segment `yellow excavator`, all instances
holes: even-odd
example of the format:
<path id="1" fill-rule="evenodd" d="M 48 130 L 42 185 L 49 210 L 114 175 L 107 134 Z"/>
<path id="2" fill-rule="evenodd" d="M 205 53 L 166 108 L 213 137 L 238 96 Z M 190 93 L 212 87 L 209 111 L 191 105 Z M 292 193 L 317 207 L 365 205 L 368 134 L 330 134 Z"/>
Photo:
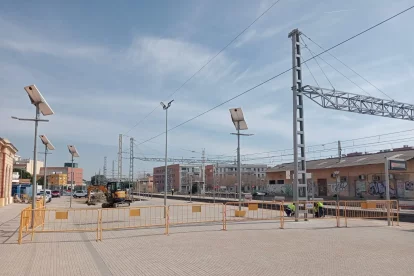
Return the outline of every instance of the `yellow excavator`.
<path id="1" fill-rule="evenodd" d="M 130 206 L 131 200 L 127 198 L 125 189 L 123 189 L 122 184 L 119 182 L 108 182 L 106 186 L 102 185 L 96 186 L 89 186 L 88 189 L 88 200 L 87 204 L 90 205 L 95 204 L 92 198 L 91 193 L 93 191 L 101 191 L 105 194 L 107 202 L 103 203 L 102 204 L 102 208 L 115 208 L 122 205 Z"/>

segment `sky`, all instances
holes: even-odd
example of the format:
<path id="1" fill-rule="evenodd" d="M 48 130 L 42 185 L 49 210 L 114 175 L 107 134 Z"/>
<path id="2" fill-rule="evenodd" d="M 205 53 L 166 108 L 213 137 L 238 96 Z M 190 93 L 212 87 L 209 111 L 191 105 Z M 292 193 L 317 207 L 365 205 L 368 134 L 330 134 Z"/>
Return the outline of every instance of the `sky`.
<path id="1" fill-rule="evenodd" d="M 35 111 L 22 87 L 32 84 L 36 85 L 56 114 L 47 117 L 51 122 L 39 124 L 39 134 L 45 134 L 57 148 L 48 158 L 49 166 L 60 166 L 71 159 L 66 146 L 74 143 L 81 156 L 76 161 L 84 170 L 84 178 L 88 180 L 96 172 L 102 170 L 106 155 L 108 174 L 112 174 L 112 161 L 117 159 L 119 133 L 124 135 L 123 174 L 128 176 L 130 136 L 135 139 L 134 155 L 138 157 L 164 157 L 165 112 L 159 102 L 175 99 L 168 112 L 168 128 L 174 127 L 232 97 L 291 67 L 291 42 L 287 35 L 292 29 L 297 28 L 325 49 L 412 5 L 410 0 L 357 0 L 342 1 L 320 0 L 282 0 L 199 72 L 203 66 L 275 1 L 184 1 L 8 1 L 4 0 L 0 13 L 0 136 L 9 139 L 19 150 L 18 155 L 33 158 L 34 123 L 12 120 L 11 116 L 33 118 Z M 237 144 L 228 108 L 242 107 L 249 128 L 246 132 L 255 135 L 242 138 L 241 154 L 248 154 L 292 148 L 292 74 L 289 72 L 167 133 L 169 157 L 200 157 L 203 147 L 209 159 L 218 155 L 229 160 L 234 160 Z M 392 98 L 401 102 L 414 103 L 411 83 L 414 76 L 414 40 L 410 34 L 414 22 L 412 10 L 373 30 L 334 49 L 330 52 Z M 412 122 L 323 109 L 306 98 L 305 103 L 305 125 L 307 145 L 334 143 L 338 140 L 347 140 L 414 128 Z M 322 58 L 344 75 L 340 74 L 322 60 L 308 62 L 309 69 L 304 67 L 303 83 L 360 94 L 368 93 L 379 98 L 388 97 L 325 53 Z M 153 167 L 163 164 L 135 160 L 134 175 L 151 172 Z M 287 158 L 259 158 L 253 162 L 274 164 L 291 160 L 291 151 L 286 151 Z M 304 42 L 312 52 L 318 53 L 322 50 L 305 38 Z M 394 147 L 408 142 L 397 141 L 392 144 L 377 145 L 383 147 Z M 305 47 L 302 51 L 304 58 L 312 57 Z M 350 146 L 346 151 L 351 152 L 360 149 Z"/>

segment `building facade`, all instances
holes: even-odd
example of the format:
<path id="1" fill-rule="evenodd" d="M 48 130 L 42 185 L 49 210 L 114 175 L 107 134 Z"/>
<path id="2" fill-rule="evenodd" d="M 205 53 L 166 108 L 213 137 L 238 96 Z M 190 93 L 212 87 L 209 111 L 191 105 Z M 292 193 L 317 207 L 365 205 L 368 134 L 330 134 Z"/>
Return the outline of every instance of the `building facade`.
<path id="1" fill-rule="evenodd" d="M 149 193 L 157 192 L 157 189 L 154 187 L 153 176 L 145 176 L 147 177 L 139 178 L 137 181 L 135 185 L 135 190 L 136 192 Z"/>
<path id="2" fill-rule="evenodd" d="M 389 171 L 390 177 L 390 196 L 393 197 L 410 199 L 414 198 L 414 150 L 410 148 L 406 149 L 399 149 L 371 154 L 354 153 L 342 157 L 308 161 L 307 164 L 307 170 L 308 196 L 323 197 L 333 197 L 338 194 L 340 198 L 364 198 L 371 199 L 385 198 L 385 157 L 401 159 L 407 162 L 407 171 Z M 293 196 L 293 190 L 292 184 L 293 174 L 293 163 L 282 164 L 272 168 L 267 171 L 267 190 L 272 194 L 278 195 Z"/>
<path id="3" fill-rule="evenodd" d="M 47 176 L 51 175 L 60 174 L 65 174 L 67 177 L 67 183 L 64 184 L 71 184 L 72 178 L 72 174 L 74 177 L 73 176 L 74 184 L 75 185 L 82 185 L 83 183 L 83 170 L 82 168 L 78 168 L 64 167 L 46 167 L 46 174 Z M 40 175 L 43 176 L 45 167 L 41 167 L 43 168 L 40 168 Z M 73 170 L 73 174 L 72 173 Z"/>
<path id="4" fill-rule="evenodd" d="M 13 167 L 15 156 L 17 152 L 17 148 L 8 140 L 0 137 L 0 207 L 2 207 L 13 203 L 12 191 L 13 175 Z"/>
<path id="5" fill-rule="evenodd" d="M 26 171 L 33 175 L 34 164 L 34 160 L 30 159 L 24 159 L 19 156 L 16 155 L 14 159 L 14 169 L 18 169 Z M 37 160 L 37 166 L 36 170 L 38 175 L 40 172 L 40 168 L 44 166 L 44 162 L 42 161 Z"/>
<path id="6" fill-rule="evenodd" d="M 238 181 L 237 164 L 220 164 L 216 165 L 206 165 L 206 182 L 208 189 L 212 189 L 214 187 L 221 190 L 225 189 L 229 191 L 235 191 L 238 185 Z M 267 164 L 241 164 L 242 182 L 242 191 L 249 192 L 255 190 L 263 190 L 266 184 L 266 178 Z"/>
<path id="7" fill-rule="evenodd" d="M 68 178 L 67 174 L 59 173 L 57 174 L 53 174 L 47 175 L 47 187 L 60 186 L 62 186 L 68 184 Z"/>
<path id="8" fill-rule="evenodd" d="M 176 191 L 180 192 L 184 192 L 189 191 L 191 186 L 191 181 L 195 186 L 195 184 L 200 185 L 200 190 L 203 186 L 201 171 L 201 167 L 196 165 L 173 164 L 168 166 L 167 183 L 167 191 L 171 191 L 172 187 Z M 156 188 L 159 192 L 164 191 L 165 175 L 165 166 L 160 167 L 153 168 L 153 178 L 154 184 Z"/>

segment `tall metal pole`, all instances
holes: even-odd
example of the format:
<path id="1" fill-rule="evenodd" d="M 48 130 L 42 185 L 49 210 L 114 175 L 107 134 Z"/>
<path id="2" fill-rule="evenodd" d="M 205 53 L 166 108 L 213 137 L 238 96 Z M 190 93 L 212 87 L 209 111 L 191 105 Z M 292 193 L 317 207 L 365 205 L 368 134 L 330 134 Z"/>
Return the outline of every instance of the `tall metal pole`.
<path id="1" fill-rule="evenodd" d="M 106 180 L 107 177 L 107 158 L 105 155 L 104 160 L 103 174 Z"/>
<path id="2" fill-rule="evenodd" d="M 118 181 L 121 182 L 122 176 L 122 145 L 123 139 L 122 134 L 119 134 L 119 143 L 118 160 Z"/>
<path id="3" fill-rule="evenodd" d="M 115 160 L 112 160 L 112 180 L 116 179 L 115 178 Z"/>
<path id="4" fill-rule="evenodd" d="M 238 120 L 237 125 L 238 123 L 237 132 L 238 145 L 237 150 L 237 167 L 238 173 L 239 191 L 239 211 L 241 211 L 241 199 L 242 201 L 241 190 L 242 185 L 241 182 L 241 169 L 240 152 L 240 123 Z"/>
<path id="5" fill-rule="evenodd" d="M 45 206 L 46 196 L 46 187 L 47 189 L 46 185 L 47 183 L 46 179 L 47 175 L 46 171 L 47 165 L 47 159 L 48 149 L 46 144 L 45 147 L 45 155 L 44 172 L 43 188 L 44 194 L 43 192 L 44 204 Z"/>
<path id="6" fill-rule="evenodd" d="M 70 208 L 72 208 L 72 204 L 73 190 L 74 173 L 73 171 L 74 169 L 74 157 L 72 153 L 72 163 L 71 178 L 71 189 L 70 204 Z M 95 178 L 96 180 L 96 177 Z"/>
<path id="7" fill-rule="evenodd" d="M 37 186 L 37 142 L 38 122 L 40 114 L 38 105 L 36 105 L 35 127 L 34 142 L 34 158 L 33 156 L 34 162 L 33 166 L 32 187 L 32 213 L 31 226 L 33 229 L 34 225 L 35 213 L 36 206 Z"/>
<path id="8" fill-rule="evenodd" d="M 387 218 L 388 226 L 392 225 L 391 224 L 390 219 L 390 195 L 389 178 L 389 169 L 388 165 L 389 161 L 388 157 L 385 157 L 385 168 L 384 166 L 385 172 L 385 177 L 386 189 L 387 213 Z"/>
<path id="9" fill-rule="evenodd" d="M 307 185 L 306 168 L 304 124 L 303 94 L 301 89 L 302 87 L 301 53 L 300 46 L 300 30 L 295 29 L 291 32 L 290 32 L 288 37 L 292 39 L 292 65 L 293 81 L 292 85 L 293 107 L 293 133 L 294 155 L 293 198 L 293 200 L 296 206 L 295 221 L 298 221 L 299 217 L 299 200 L 307 200 Z M 303 176 L 300 181 L 299 175 Z"/>
<path id="10" fill-rule="evenodd" d="M 165 170 L 164 195 L 164 218 L 165 216 L 165 211 L 167 204 L 167 190 L 168 174 L 167 157 L 167 153 L 168 135 L 168 108 L 165 109 L 166 113 L 165 130 Z"/>
<path id="11" fill-rule="evenodd" d="M 133 182 L 134 164 L 134 138 L 131 137 L 130 140 L 130 164 L 129 181 L 129 194 L 131 191 L 131 183 Z"/>

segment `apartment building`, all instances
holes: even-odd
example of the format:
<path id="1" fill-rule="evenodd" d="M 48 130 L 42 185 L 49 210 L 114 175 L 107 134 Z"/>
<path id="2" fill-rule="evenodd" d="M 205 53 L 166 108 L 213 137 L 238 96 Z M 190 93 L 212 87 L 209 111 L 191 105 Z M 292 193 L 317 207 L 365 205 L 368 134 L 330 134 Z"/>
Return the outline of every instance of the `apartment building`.
<path id="1" fill-rule="evenodd" d="M 73 175 L 74 185 L 82 185 L 83 183 L 83 169 L 78 167 L 77 163 L 74 164 L 74 168 L 71 167 L 71 163 L 64 163 L 68 165 L 67 166 L 59 167 L 46 167 L 46 176 L 58 174 L 63 174 L 67 175 L 67 183 L 64 184 L 71 184 L 72 179 L 72 175 Z M 45 167 L 41 167 L 43 168 L 40 168 L 40 175 L 43 176 Z"/>
<path id="2" fill-rule="evenodd" d="M 222 188 L 226 187 L 226 189 L 230 190 L 234 190 L 238 182 L 237 178 L 238 174 L 237 169 L 237 164 L 219 164 L 217 165 L 206 165 L 206 181 L 207 189 L 212 189 L 214 185 Z M 267 164 L 241 164 L 242 184 L 242 189 L 246 191 L 254 190 L 256 186 L 259 187 L 266 185 L 266 176 Z"/>
<path id="3" fill-rule="evenodd" d="M 32 159 L 26 159 L 19 157 L 21 156 L 16 155 L 14 158 L 14 164 L 13 168 L 29 172 L 32 176 L 34 172 L 34 170 L 33 172 L 34 160 Z M 40 172 L 40 168 L 44 166 L 44 162 L 42 161 L 37 160 L 37 165 L 36 171 L 38 175 Z"/>
<path id="4" fill-rule="evenodd" d="M 167 191 L 171 191 L 173 187 L 175 191 L 182 192 L 190 191 L 191 183 L 197 183 L 202 189 L 203 185 L 201 170 L 201 166 L 197 165 L 172 164 L 167 167 Z M 165 175 L 165 166 L 153 168 L 153 179 L 155 187 L 159 192 L 164 191 Z"/>

